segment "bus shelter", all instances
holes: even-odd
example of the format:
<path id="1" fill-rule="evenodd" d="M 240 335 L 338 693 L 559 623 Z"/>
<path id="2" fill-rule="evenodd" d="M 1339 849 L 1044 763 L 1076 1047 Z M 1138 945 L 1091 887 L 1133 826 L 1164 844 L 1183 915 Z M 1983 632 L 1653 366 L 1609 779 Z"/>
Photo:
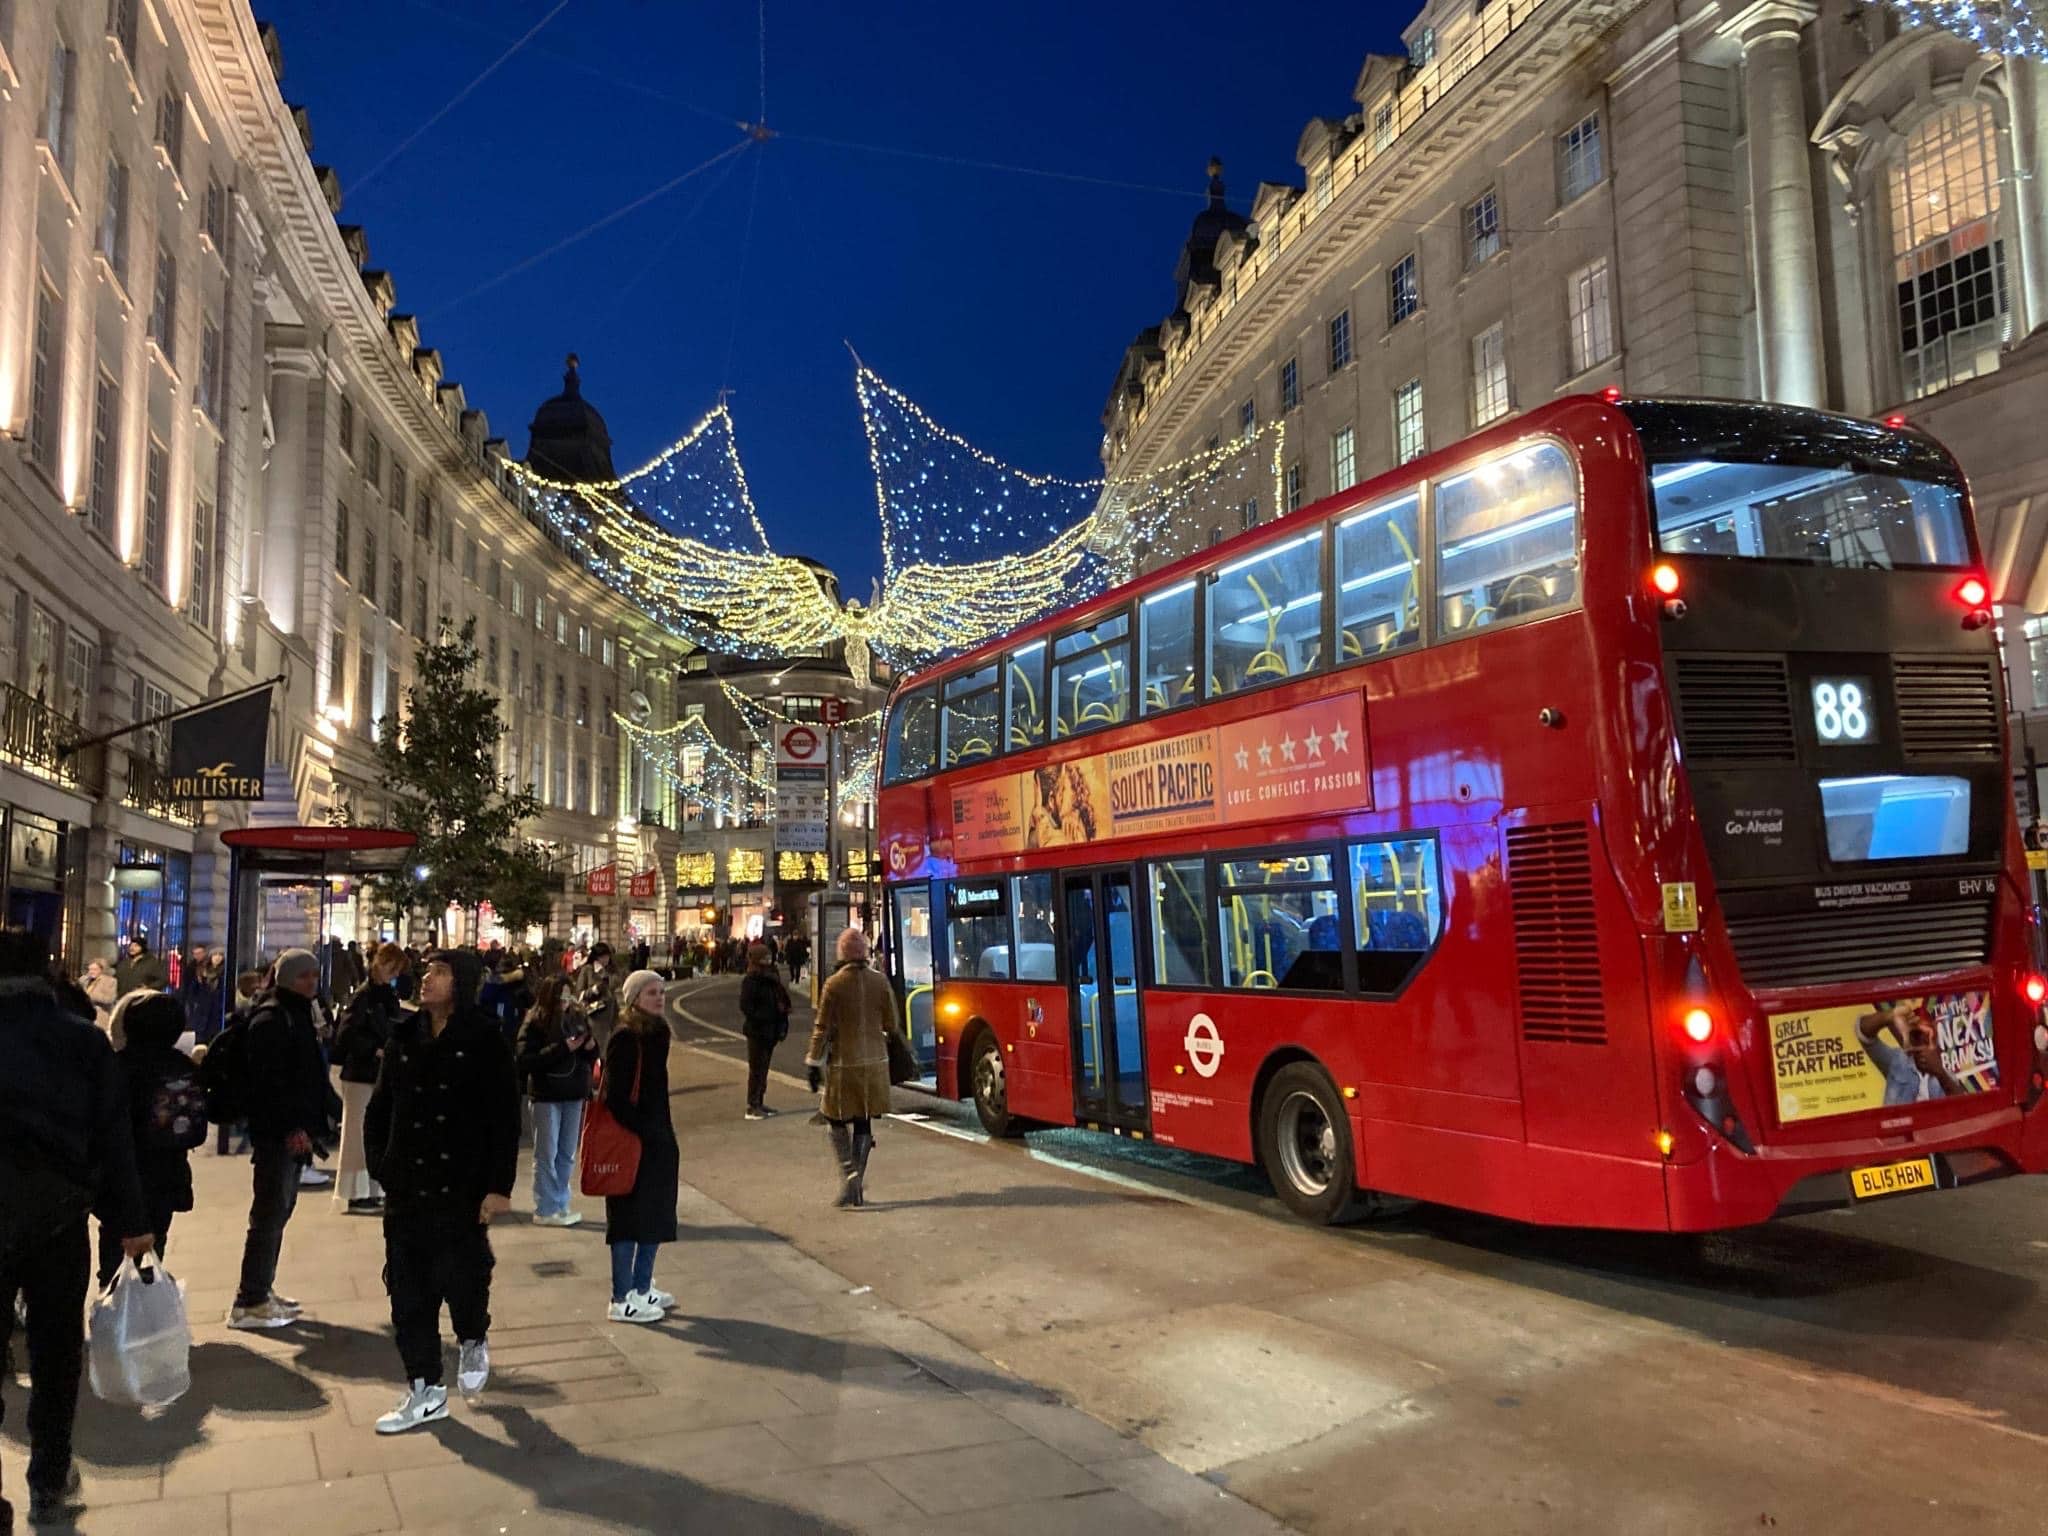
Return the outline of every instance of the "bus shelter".
<path id="1" fill-rule="evenodd" d="M 393 872 L 406 866 L 418 841 L 415 834 L 394 829 L 335 826 L 262 826 L 222 832 L 230 857 L 223 1006 L 231 1006 L 235 977 L 243 970 L 261 968 L 283 950 L 300 946 L 321 955 L 324 985 L 331 956 L 320 945 L 330 931 L 329 910 L 336 883 Z"/>

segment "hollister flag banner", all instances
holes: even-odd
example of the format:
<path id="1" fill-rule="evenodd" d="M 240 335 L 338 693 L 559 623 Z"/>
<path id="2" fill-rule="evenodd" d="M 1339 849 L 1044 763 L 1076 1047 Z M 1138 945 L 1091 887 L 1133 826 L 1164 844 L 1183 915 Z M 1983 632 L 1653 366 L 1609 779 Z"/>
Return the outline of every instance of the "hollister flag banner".
<path id="1" fill-rule="evenodd" d="M 271 688 L 267 686 L 171 720 L 166 781 L 170 798 L 206 801 L 234 800 L 257 801 L 264 799 L 264 769 Z"/>

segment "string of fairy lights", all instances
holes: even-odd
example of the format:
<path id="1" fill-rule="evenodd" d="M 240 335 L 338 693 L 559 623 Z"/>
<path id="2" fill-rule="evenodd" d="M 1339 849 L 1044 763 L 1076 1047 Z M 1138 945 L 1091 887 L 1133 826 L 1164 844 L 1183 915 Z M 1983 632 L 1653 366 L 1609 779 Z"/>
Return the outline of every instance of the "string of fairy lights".
<path id="1" fill-rule="evenodd" d="M 1944 29 L 1968 40 L 1988 52 L 2048 61 L 2048 31 L 2028 0 L 1886 0 L 1908 27 Z"/>

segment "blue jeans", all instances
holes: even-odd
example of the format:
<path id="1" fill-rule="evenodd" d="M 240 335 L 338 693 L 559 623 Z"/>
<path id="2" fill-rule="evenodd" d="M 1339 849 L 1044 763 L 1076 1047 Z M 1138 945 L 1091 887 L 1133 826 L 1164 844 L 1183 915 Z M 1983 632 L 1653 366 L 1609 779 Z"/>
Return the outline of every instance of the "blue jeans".
<path id="1" fill-rule="evenodd" d="M 612 1298 L 614 1302 L 624 1301 L 629 1292 L 645 1293 L 652 1284 L 658 1244 L 623 1241 L 609 1245 L 612 1275 Z"/>
<path id="2" fill-rule="evenodd" d="M 553 1215 L 567 1212 L 575 1175 L 580 1137 L 585 1111 L 584 1100 L 550 1102 L 535 1100 L 532 1104 L 534 1135 L 533 1176 L 536 1215 Z"/>

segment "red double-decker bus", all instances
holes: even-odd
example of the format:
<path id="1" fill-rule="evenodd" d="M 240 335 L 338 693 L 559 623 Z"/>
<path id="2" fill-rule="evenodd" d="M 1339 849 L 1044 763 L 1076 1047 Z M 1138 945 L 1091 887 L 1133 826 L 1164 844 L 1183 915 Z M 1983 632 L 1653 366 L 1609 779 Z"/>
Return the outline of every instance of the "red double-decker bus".
<path id="1" fill-rule="evenodd" d="M 1546 1223 L 1689 1231 L 2041 1169 L 2048 1159 L 2042 967 L 2010 797 L 1999 660 L 1966 485 L 1945 450 L 1906 427 L 1764 405 L 1581 397 L 1563 400 L 1188 558 L 905 683 L 889 704 L 880 819 L 893 957 L 908 1024 L 944 1095 L 972 1096 L 990 1133 L 1075 1123 L 1260 1165 L 1296 1212 L 1332 1221 L 1394 1194 Z"/>

